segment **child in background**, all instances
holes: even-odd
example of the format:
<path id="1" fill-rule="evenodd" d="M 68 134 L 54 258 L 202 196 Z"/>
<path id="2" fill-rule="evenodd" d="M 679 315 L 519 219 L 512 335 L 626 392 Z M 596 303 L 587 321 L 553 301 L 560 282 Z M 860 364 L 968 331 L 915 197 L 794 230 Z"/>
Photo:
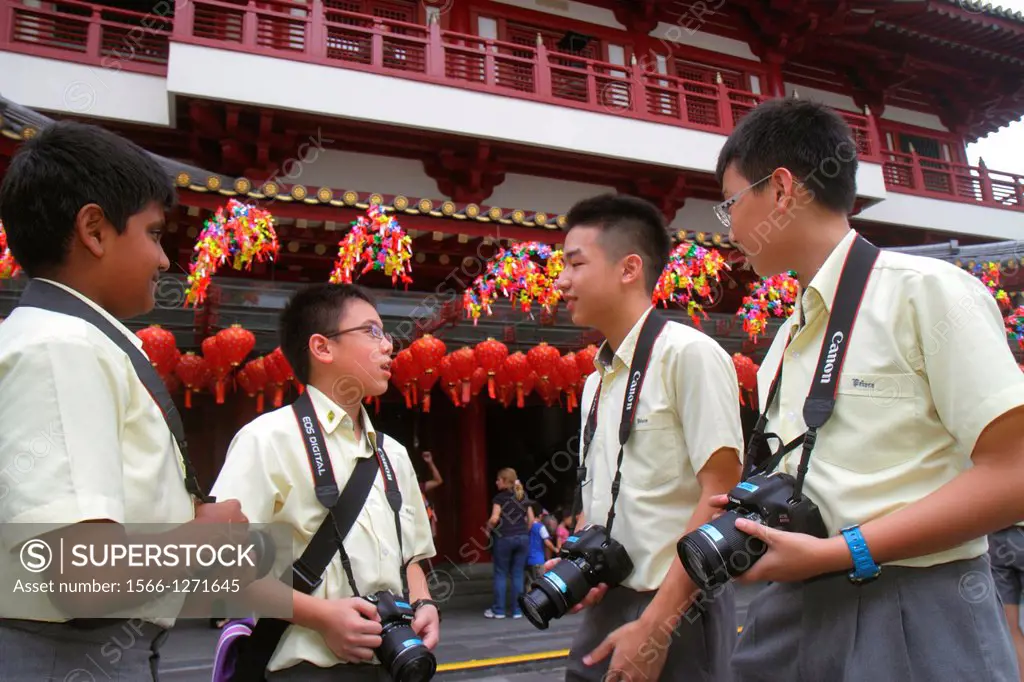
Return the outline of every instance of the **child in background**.
<path id="1" fill-rule="evenodd" d="M 535 519 L 530 531 L 525 588 L 527 592 L 533 581 L 543 575 L 543 566 L 548 556 L 547 552 L 555 552 L 555 547 L 551 541 L 545 522 L 548 517 L 539 502 L 534 502 L 533 507 Z"/>

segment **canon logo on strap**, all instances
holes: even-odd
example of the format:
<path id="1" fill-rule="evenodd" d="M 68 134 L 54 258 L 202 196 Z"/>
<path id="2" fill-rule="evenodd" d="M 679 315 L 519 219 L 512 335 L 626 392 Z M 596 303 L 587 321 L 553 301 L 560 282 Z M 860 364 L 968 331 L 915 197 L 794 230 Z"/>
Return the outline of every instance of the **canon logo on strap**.
<path id="1" fill-rule="evenodd" d="M 638 370 L 633 374 L 629 388 L 626 405 L 626 410 L 631 410 L 636 395 L 636 391 L 641 377 L 641 372 Z"/>
<path id="2" fill-rule="evenodd" d="M 840 331 L 836 331 L 832 337 L 830 345 L 825 360 L 822 377 L 820 383 L 825 384 L 831 383 L 836 358 L 840 347 L 844 340 L 844 334 Z"/>

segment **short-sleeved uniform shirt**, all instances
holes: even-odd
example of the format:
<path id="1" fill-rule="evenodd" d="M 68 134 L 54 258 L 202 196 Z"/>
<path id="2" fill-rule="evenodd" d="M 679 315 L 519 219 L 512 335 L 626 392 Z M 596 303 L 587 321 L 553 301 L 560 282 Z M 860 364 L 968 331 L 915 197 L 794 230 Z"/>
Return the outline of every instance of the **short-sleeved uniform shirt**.
<path id="1" fill-rule="evenodd" d="M 324 437 L 339 490 L 343 489 L 359 459 L 374 456 L 378 441 L 383 435 L 383 447 L 395 472 L 401 494 L 402 551 L 400 555 L 394 514 L 386 498 L 383 477 L 378 473 L 366 503 L 344 541 L 358 591 L 362 597 L 384 589 L 401 595 L 400 564 L 431 558 L 435 553 L 431 531 L 414 469 L 406 449 L 395 440 L 375 431 L 364 408 L 361 412 L 363 435 L 356 440 L 353 422 L 346 412 L 318 389 L 307 386 Z M 293 530 L 293 553 L 298 559 L 328 514 L 316 497 L 310 464 L 293 408 L 289 405 L 265 414 L 243 427 L 233 440 L 212 493 L 221 498 L 236 498 L 252 524 L 288 524 Z M 268 671 L 280 670 L 305 661 L 324 668 L 344 664 L 331 652 L 318 632 L 292 624 L 285 632 L 268 666 Z M 313 597 L 340 599 L 353 596 L 339 555 L 335 555 Z"/>
<path id="2" fill-rule="evenodd" d="M 991 294 L 977 278 L 945 261 L 882 250 L 875 264 L 851 334 L 831 419 L 819 430 L 806 478 L 805 492 L 819 507 L 830 533 L 895 512 L 937 490 L 969 467 L 976 442 L 988 423 L 1024 402 L 1024 378 L 1008 346 L 1003 319 Z M 767 431 L 788 442 L 806 432 L 802 410 L 815 370 L 843 266 L 856 235 L 852 230 L 835 248 L 801 296 L 801 307 L 782 325 L 757 373 L 761 410 L 783 355 L 784 368 L 780 391 L 768 415 Z M 982 537 L 935 554 L 892 562 L 899 565 L 924 566 L 981 556 L 987 550 L 986 538 Z M 780 469 L 794 476 L 802 453 L 799 447 L 784 458 Z"/>
<path id="3" fill-rule="evenodd" d="M 124 524 L 180 524 L 194 519 L 194 503 L 184 484 L 184 467 L 180 452 L 162 413 L 136 373 L 129 357 L 99 329 L 79 318 L 32 307 L 17 307 L 0 326 L 0 540 L 3 546 L 0 561 L 18 560 L 18 546 L 34 535 L 30 524 L 71 525 L 85 520 L 107 519 Z M 142 351 L 142 341 L 101 307 L 71 288 L 46 280 L 77 296 L 98 311 Z M 67 619 L 57 611 L 39 614 L 37 620 L 62 621 Z M 174 620 L 160 619 L 153 621 L 168 627 Z"/>
<path id="4" fill-rule="evenodd" d="M 640 395 L 634 425 L 626 445 L 612 536 L 627 549 L 635 569 L 622 585 L 642 592 L 659 588 L 676 556 L 676 546 L 699 502 L 701 489 L 696 476 L 717 450 L 731 447 L 740 457 L 743 436 L 739 410 L 738 380 L 732 359 L 717 342 L 699 330 L 669 320 L 655 342 Z M 583 509 L 587 523 L 605 525 L 611 501 L 611 490 L 619 449 L 619 428 L 632 359 L 642 325 L 654 308 L 650 308 L 637 322 L 613 355 L 604 343 L 595 359 L 596 371 L 587 378 L 583 391 L 581 415 L 584 426 L 600 380 L 601 388 L 596 431 L 587 460 L 587 478 L 583 490 Z"/>

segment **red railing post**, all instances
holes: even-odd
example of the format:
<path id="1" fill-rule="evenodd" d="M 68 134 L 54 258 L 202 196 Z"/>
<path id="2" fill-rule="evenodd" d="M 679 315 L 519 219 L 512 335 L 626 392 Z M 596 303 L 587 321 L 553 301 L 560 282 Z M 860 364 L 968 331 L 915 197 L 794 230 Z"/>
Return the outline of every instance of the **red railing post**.
<path id="1" fill-rule="evenodd" d="M 428 27 L 427 58 L 427 65 L 426 63 L 427 74 L 439 79 L 444 79 L 447 73 L 446 62 L 447 57 L 444 42 L 444 36 L 442 31 L 436 14 L 432 14 Z"/>
<path id="2" fill-rule="evenodd" d="M 11 43 L 15 29 L 15 8 L 14 3 L 8 0 L 0 0 L 0 26 L 7 28 L 0 30 L 0 48 L 4 48 Z"/>
<path id="3" fill-rule="evenodd" d="M 635 53 L 631 59 L 631 65 L 628 72 L 630 79 L 630 84 L 631 92 L 629 98 L 629 106 L 628 110 L 640 116 L 647 113 L 650 101 L 647 90 L 647 78 L 643 60 L 637 60 Z M 663 91 L 659 98 L 663 96 Z"/>
<path id="4" fill-rule="evenodd" d="M 371 46 L 371 65 L 380 68 L 384 67 L 383 49 L 384 43 L 384 39 L 383 32 L 385 28 L 382 22 L 379 18 L 375 18 L 372 23 Z"/>
<path id="5" fill-rule="evenodd" d="M 546 101 L 552 100 L 552 81 L 549 54 L 540 34 L 538 33 L 537 38 L 536 49 L 534 54 L 535 64 L 535 79 L 536 95 Z"/>
<path id="6" fill-rule="evenodd" d="M 173 40 L 179 40 L 185 38 L 191 38 L 194 34 L 194 14 L 195 10 L 193 2 L 183 2 L 176 5 L 173 20 L 171 38 Z"/>
<path id="7" fill-rule="evenodd" d="M 864 110 L 867 123 L 869 147 L 869 156 L 882 160 L 882 151 L 883 147 L 877 119 L 869 106 L 865 106 Z"/>
<path id="8" fill-rule="evenodd" d="M 728 90 L 720 73 L 716 73 L 717 93 L 719 116 L 719 127 L 726 133 L 730 132 L 735 126 L 733 119 L 731 105 Z"/>
<path id="9" fill-rule="evenodd" d="M 306 53 L 319 60 L 327 57 L 327 35 L 325 11 L 323 0 L 312 0 L 309 9 L 309 15 L 307 25 L 307 36 Z"/>
<path id="10" fill-rule="evenodd" d="M 924 178 L 923 170 L 920 164 L 920 159 L 913 145 L 914 144 L 910 144 L 911 168 L 911 177 L 914 188 L 921 192 L 927 191 Z"/>
<path id="11" fill-rule="evenodd" d="M 982 199 L 982 203 L 987 204 L 995 204 L 994 200 L 990 176 L 986 165 L 983 159 L 979 158 L 978 168 L 979 172 L 979 181 Z"/>
<path id="12" fill-rule="evenodd" d="M 93 7 L 89 19 L 89 23 L 87 28 L 86 49 L 86 54 L 95 60 L 99 60 L 102 50 L 102 31 L 103 31 L 101 11 L 99 7 Z"/>
<path id="13" fill-rule="evenodd" d="M 249 0 L 243 17 L 242 36 L 242 45 L 252 48 L 257 46 L 258 42 L 257 36 L 258 30 L 258 23 L 257 8 L 253 0 Z"/>

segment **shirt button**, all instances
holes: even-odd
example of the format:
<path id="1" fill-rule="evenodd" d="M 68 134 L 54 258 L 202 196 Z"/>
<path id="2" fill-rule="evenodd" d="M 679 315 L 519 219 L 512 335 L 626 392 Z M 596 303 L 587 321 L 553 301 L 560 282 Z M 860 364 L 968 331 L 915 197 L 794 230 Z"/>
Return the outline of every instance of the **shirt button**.
<path id="1" fill-rule="evenodd" d="M 787 414 L 787 419 L 792 422 L 795 422 L 796 418 L 795 412 L 791 411 L 790 410 Z"/>
<path id="2" fill-rule="evenodd" d="M 800 353 L 799 351 L 793 351 L 792 353 L 792 357 L 795 359 L 799 358 L 801 354 Z"/>

